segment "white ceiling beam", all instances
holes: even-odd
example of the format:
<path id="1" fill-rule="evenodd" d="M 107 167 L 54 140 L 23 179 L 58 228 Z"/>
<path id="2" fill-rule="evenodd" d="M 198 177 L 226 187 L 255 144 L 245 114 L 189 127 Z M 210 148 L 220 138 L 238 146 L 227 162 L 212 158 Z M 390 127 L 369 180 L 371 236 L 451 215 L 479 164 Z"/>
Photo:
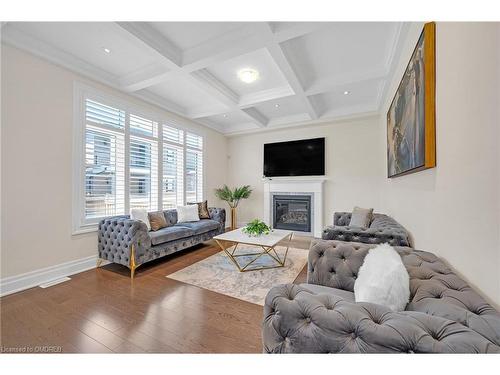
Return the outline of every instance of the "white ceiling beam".
<path id="1" fill-rule="evenodd" d="M 320 22 L 297 22 L 290 26 L 286 27 L 282 29 L 273 30 L 275 38 L 278 43 L 282 43 L 288 40 L 303 36 L 318 30 L 328 25 L 330 23 Z"/>
<path id="2" fill-rule="evenodd" d="M 163 63 L 165 63 L 168 68 L 175 70 L 180 67 L 182 60 L 182 51 L 159 32 L 146 22 L 116 22 L 119 26 L 130 34 L 134 36 L 137 40 L 150 49 L 156 52 L 162 59 Z"/>
<path id="3" fill-rule="evenodd" d="M 230 110 L 239 112 L 247 115 L 257 126 L 262 127 L 266 126 L 269 121 L 257 111 L 250 111 L 248 112 L 238 107 L 239 96 L 214 77 L 214 76 L 205 69 L 203 70 L 197 71 L 190 74 L 186 73 L 185 74 L 191 77 L 197 86 L 229 107 Z"/>
<path id="4" fill-rule="evenodd" d="M 265 47 L 268 41 L 268 37 L 262 28 L 262 23 L 251 23 L 231 32 L 186 50 L 181 51 L 162 35 L 146 23 L 136 22 L 118 22 L 118 25 L 133 35 L 141 42 L 158 52 L 167 63 L 170 68 L 170 72 L 145 71 L 143 75 L 135 75 L 135 77 L 127 77 L 123 79 L 125 83 L 123 89 L 127 91 L 136 91 L 163 82 L 176 73 L 177 69 L 181 67 L 186 72 L 191 72 L 203 69 L 218 63 Z M 283 42 L 287 40 L 302 36 L 326 26 L 327 23 L 302 22 L 276 32 L 275 37 L 278 42 Z"/>
<path id="5" fill-rule="evenodd" d="M 250 107 L 262 102 L 290 96 L 295 94 L 293 90 L 288 84 L 283 86 L 260 91 L 243 95 L 239 99 L 239 107 L 242 108 Z"/>
<path id="6" fill-rule="evenodd" d="M 269 52 L 297 96 L 303 103 L 307 112 L 312 120 L 317 120 L 318 115 L 310 100 L 306 95 L 302 86 L 298 78 L 286 57 L 279 43 L 272 32 L 271 27 L 267 22 L 262 24 L 263 32 L 267 37 L 265 42 Z"/>
<path id="7" fill-rule="evenodd" d="M 124 91 L 131 92 L 140 90 L 148 87 L 153 86 L 166 80 L 172 76 L 172 71 L 167 68 L 163 66 L 157 65 L 153 65 L 140 70 L 130 74 L 126 76 L 121 77 L 119 81 L 121 86 Z"/>
<path id="8" fill-rule="evenodd" d="M 268 119 L 255 108 L 249 108 L 241 110 L 248 115 L 248 116 L 257 121 L 261 124 L 261 127 L 264 127 L 268 125 L 269 121 Z"/>
<path id="9" fill-rule="evenodd" d="M 119 88 L 119 81 L 118 77 L 103 70 L 81 59 L 39 39 L 25 33 L 14 26 L 14 23 L 8 23 L 1 31 L 1 40 L 8 44 L 52 62 L 57 65 L 68 69 L 100 82 L 104 83 L 115 88 Z"/>
<path id="10" fill-rule="evenodd" d="M 194 84 L 199 88 L 224 104 L 231 110 L 240 112 L 249 117 L 259 127 L 267 126 L 267 119 L 263 122 L 263 116 L 258 116 L 258 113 L 247 113 L 238 107 L 239 96 L 232 91 L 212 75 L 206 70 L 199 70 L 191 74 L 185 67 L 181 66 L 182 54 L 179 49 L 175 46 L 162 35 L 148 24 L 143 22 L 117 22 L 120 27 L 134 37 L 145 47 L 156 52 L 166 67 L 172 71 L 167 72 L 155 73 L 156 68 L 152 68 L 153 72 L 145 72 L 145 76 L 140 77 L 141 73 L 138 74 L 139 78 L 129 77 L 131 81 L 124 80 L 124 89 L 128 88 L 131 91 L 148 87 L 148 84 L 156 84 L 169 77 L 171 73 L 179 76 Z"/>

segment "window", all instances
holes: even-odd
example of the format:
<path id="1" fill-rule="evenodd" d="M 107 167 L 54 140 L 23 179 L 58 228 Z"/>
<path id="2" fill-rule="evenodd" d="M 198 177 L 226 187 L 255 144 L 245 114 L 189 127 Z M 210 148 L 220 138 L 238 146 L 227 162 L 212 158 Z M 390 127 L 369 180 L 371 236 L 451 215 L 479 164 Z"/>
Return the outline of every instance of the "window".
<path id="1" fill-rule="evenodd" d="M 175 128 L 169 125 L 164 125 L 163 130 L 163 209 L 175 208 L 178 205 L 184 204 L 184 182 L 183 178 L 184 164 L 184 131 Z"/>
<path id="2" fill-rule="evenodd" d="M 84 150 L 80 155 L 75 154 L 75 199 L 74 228 L 76 232 L 87 229 L 92 230 L 100 219 L 107 216 L 126 214 L 133 208 L 142 208 L 152 211 L 174 208 L 187 202 L 195 202 L 203 200 L 203 137 L 179 128 L 175 123 L 146 115 L 140 115 L 123 104 L 116 104 L 97 95 L 90 94 L 85 90 L 81 90 L 75 98 L 81 111 L 75 114 L 75 150 Z"/>

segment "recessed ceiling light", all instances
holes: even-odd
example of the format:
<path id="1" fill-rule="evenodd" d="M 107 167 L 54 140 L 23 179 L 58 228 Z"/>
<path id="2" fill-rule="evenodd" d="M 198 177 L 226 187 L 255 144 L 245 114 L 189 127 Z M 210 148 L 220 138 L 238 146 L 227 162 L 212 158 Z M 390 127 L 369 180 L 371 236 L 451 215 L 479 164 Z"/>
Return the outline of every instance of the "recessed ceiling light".
<path id="1" fill-rule="evenodd" d="M 343 94 L 346 95 L 350 94 L 350 91 L 344 91 Z"/>
<path id="2" fill-rule="evenodd" d="M 104 52 L 108 54 L 112 51 L 108 48 L 103 48 Z"/>
<path id="3" fill-rule="evenodd" d="M 223 114 L 223 117 L 226 118 L 227 118 L 227 114 Z"/>
<path id="4" fill-rule="evenodd" d="M 238 72 L 238 76 L 240 80 L 246 83 L 251 83 L 255 81 L 259 78 L 259 73 L 256 69 L 246 68 L 239 71 Z"/>
<path id="5" fill-rule="evenodd" d="M 279 104 L 275 104 L 275 107 L 278 108 L 281 106 Z"/>

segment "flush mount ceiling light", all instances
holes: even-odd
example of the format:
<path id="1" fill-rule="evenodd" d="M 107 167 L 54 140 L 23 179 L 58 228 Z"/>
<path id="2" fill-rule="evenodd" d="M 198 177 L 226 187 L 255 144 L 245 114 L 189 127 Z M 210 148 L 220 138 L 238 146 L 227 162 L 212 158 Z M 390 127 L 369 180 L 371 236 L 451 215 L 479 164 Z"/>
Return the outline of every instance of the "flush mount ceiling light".
<path id="1" fill-rule="evenodd" d="M 249 68 L 245 68 L 238 71 L 238 76 L 240 80 L 246 83 L 251 83 L 255 81 L 259 78 L 259 73 L 257 70 Z"/>
<path id="2" fill-rule="evenodd" d="M 105 48 L 105 46 L 103 49 L 105 53 L 109 54 L 110 52 L 111 54 L 111 50 L 109 48 Z"/>
<path id="3" fill-rule="evenodd" d="M 226 118 L 227 118 L 227 114 L 223 114 L 223 117 Z"/>
<path id="4" fill-rule="evenodd" d="M 281 106 L 279 104 L 275 104 L 275 107 L 278 108 Z"/>
<path id="5" fill-rule="evenodd" d="M 350 91 L 344 91 L 343 94 L 346 95 L 350 94 Z"/>

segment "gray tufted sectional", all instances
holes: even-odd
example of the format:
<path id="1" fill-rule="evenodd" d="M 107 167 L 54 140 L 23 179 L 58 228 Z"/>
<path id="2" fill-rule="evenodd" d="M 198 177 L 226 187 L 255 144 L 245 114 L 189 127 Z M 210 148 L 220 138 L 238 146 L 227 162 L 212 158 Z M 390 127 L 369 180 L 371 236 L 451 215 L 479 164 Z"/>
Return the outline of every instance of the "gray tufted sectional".
<path id="1" fill-rule="evenodd" d="M 164 210 L 164 215 L 169 226 L 156 231 L 148 231 L 146 224 L 137 220 L 133 220 L 127 215 L 117 216 L 106 218 L 100 221 L 98 229 L 98 255 L 100 259 L 124 265 L 130 268 L 133 276 L 133 270 L 140 265 L 152 260 L 174 253 L 211 239 L 215 236 L 224 232 L 226 216 L 225 209 L 221 208 L 209 208 L 210 219 L 202 219 L 196 222 L 177 223 L 177 210 Z M 133 249 L 134 257 L 130 257 Z"/>
<path id="2" fill-rule="evenodd" d="M 392 218 L 386 215 L 375 213 L 369 227 L 365 228 L 353 227 L 349 226 L 351 216 L 351 212 L 335 212 L 333 220 L 333 226 L 329 226 L 324 229 L 322 235 L 322 239 L 329 240 L 335 240 L 351 242 L 360 242 L 370 244 L 388 243 L 392 246 L 410 246 L 409 234 L 405 228 Z"/>
<path id="3" fill-rule="evenodd" d="M 264 308 L 263 341 L 264 351 L 271 353 L 474 353 L 500 353 L 500 314 L 438 258 L 434 254 L 405 247 L 396 247 L 410 276 L 410 300 L 404 312 L 394 312 L 381 305 L 355 302 L 353 291 L 356 276 L 366 254 L 373 245 L 335 241 L 315 240 L 311 245 L 309 254 L 307 284 L 296 285 L 292 284 L 276 286 L 267 295 Z"/>

